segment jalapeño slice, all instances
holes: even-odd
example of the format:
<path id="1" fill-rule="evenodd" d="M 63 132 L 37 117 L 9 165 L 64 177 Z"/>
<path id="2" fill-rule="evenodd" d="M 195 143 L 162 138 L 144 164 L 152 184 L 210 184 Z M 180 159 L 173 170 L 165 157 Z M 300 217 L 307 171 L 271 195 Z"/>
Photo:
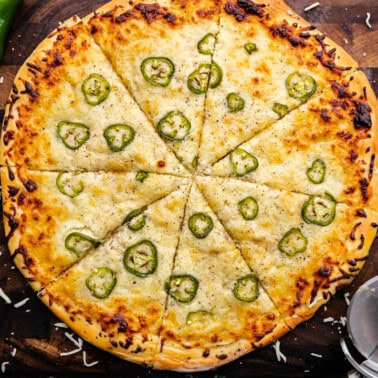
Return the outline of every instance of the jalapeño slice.
<path id="1" fill-rule="evenodd" d="M 57 177 L 56 181 L 56 185 L 60 192 L 65 195 L 70 197 L 73 198 L 77 196 L 84 190 L 84 186 L 83 182 L 79 179 L 78 179 L 74 173 L 65 172 L 61 172 Z"/>
<path id="2" fill-rule="evenodd" d="M 256 200 L 252 197 L 246 197 L 238 203 L 238 208 L 239 212 L 243 217 L 246 220 L 252 220 L 256 218 L 258 213 L 259 208 Z"/>
<path id="3" fill-rule="evenodd" d="M 65 242 L 65 246 L 69 251 L 74 253 L 76 256 L 80 257 L 88 252 L 91 248 L 96 247 L 100 244 L 100 242 L 89 236 L 79 232 L 72 232 L 66 237 Z"/>
<path id="4" fill-rule="evenodd" d="M 213 228 L 213 222 L 212 218 L 208 215 L 204 213 L 196 213 L 192 215 L 191 215 L 188 221 L 188 226 L 193 235 L 197 238 L 200 239 L 206 238 Z"/>
<path id="5" fill-rule="evenodd" d="M 291 257 L 294 256 L 298 253 L 304 252 L 307 248 L 308 240 L 303 234 L 299 228 L 292 228 L 287 232 L 279 242 L 278 247 L 279 250 L 284 253 Z"/>
<path id="6" fill-rule="evenodd" d="M 94 73 L 84 80 L 81 88 L 87 103 L 93 106 L 102 103 L 108 96 L 110 92 L 111 88 L 109 82 L 101 75 Z"/>
<path id="7" fill-rule="evenodd" d="M 227 102 L 227 106 L 230 112 L 236 112 L 240 111 L 245 108 L 244 107 L 245 103 L 243 98 L 241 97 L 236 93 L 232 92 L 233 93 L 229 93 L 226 98 Z"/>
<path id="8" fill-rule="evenodd" d="M 139 173 L 138 171 L 135 177 L 136 180 L 142 183 L 143 183 L 145 179 L 147 179 L 149 175 L 148 172 L 143 171 L 139 171 Z"/>
<path id="9" fill-rule="evenodd" d="M 137 231 L 141 229 L 145 226 L 147 215 L 143 213 L 146 209 L 146 207 L 142 207 L 141 209 L 137 209 L 133 211 L 130 212 L 126 217 L 124 221 L 127 225 L 129 229 L 133 231 Z"/>
<path id="10" fill-rule="evenodd" d="M 325 177 L 326 169 L 326 165 L 323 160 L 317 159 L 315 160 L 314 160 L 310 168 L 307 169 L 306 173 L 309 180 L 315 184 L 319 184 L 323 182 Z"/>
<path id="11" fill-rule="evenodd" d="M 175 275 L 171 276 L 169 280 L 166 284 L 166 290 L 171 297 L 177 301 L 187 303 L 192 301 L 196 295 L 199 286 L 199 282 L 196 278 L 191 275 L 184 274 L 182 275 Z"/>
<path id="12" fill-rule="evenodd" d="M 87 287 L 93 296 L 100 299 L 104 299 L 108 297 L 112 291 L 116 284 L 117 280 L 116 275 L 114 271 L 107 267 L 100 267 L 93 269 L 91 273 L 87 278 L 85 282 Z"/>
<path id="13" fill-rule="evenodd" d="M 287 105 L 279 103 L 274 103 L 272 110 L 281 117 L 282 117 L 287 114 L 289 110 Z"/>
<path id="14" fill-rule="evenodd" d="M 254 275 L 250 274 L 240 278 L 236 281 L 233 289 L 233 293 L 236 298 L 241 301 L 246 302 L 250 302 L 254 301 L 258 298 L 259 294 L 259 283 L 258 278 Z"/>
<path id="15" fill-rule="evenodd" d="M 192 323 L 198 324 L 202 324 L 212 319 L 213 317 L 213 313 L 208 311 L 202 310 L 197 310 L 199 311 L 189 312 L 186 318 L 186 324 L 189 325 L 194 324 Z"/>
<path id="16" fill-rule="evenodd" d="M 60 121 L 57 126 L 58 135 L 66 147 L 72 150 L 75 150 L 79 148 L 88 140 L 90 136 L 90 132 L 88 127 L 82 123 L 65 121 Z"/>
<path id="17" fill-rule="evenodd" d="M 147 240 L 143 240 L 127 248 L 123 260 L 124 266 L 126 270 L 135 275 L 139 277 L 145 277 L 155 272 L 156 268 L 157 268 L 158 258 L 157 250 L 155 246 L 151 241 Z"/>
<path id="18" fill-rule="evenodd" d="M 212 55 L 214 49 L 216 38 L 213 33 L 208 33 L 198 42 L 197 46 L 200 53 L 206 55 Z"/>
<path id="19" fill-rule="evenodd" d="M 142 61 L 140 68 L 144 79 L 154 86 L 165 87 L 169 85 L 175 70 L 175 67 L 171 60 L 165 57 L 149 57 Z"/>
<path id="20" fill-rule="evenodd" d="M 315 224 L 321 226 L 326 226 L 330 225 L 333 221 L 335 217 L 336 213 L 336 202 L 334 198 L 329 194 L 325 192 L 325 198 L 317 196 L 311 196 L 305 203 L 302 208 L 302 216 L 305 222 Z"/>
<path id="21" fill-rule="evenodd" d="M 233 173 L 237 176 L 243 176 L 257 169 L 258 165 L 258 161 L 257 158 L 245 150 L 240 148 L 234 150 L 230 155 L 230 160 L 231 166 Z"/>
<path id="22" fill-rule="evenodd" d="M 159 121 L 157 126 L 159 134 L 164 138 L 170 141 L 174 141 L 179 142 L 183 141 L 189 133 L 191 128 L 191 125 L 188 119 L 184 116 L 182 112 L 178 111 L 171 111 L 166 115 Z"/>
<path id="23" fill-rule="evenodd" d="M 249 55 L 253 53 L 251 52 L 257 51 L 257 47 L 255 43 L 249 42 L 244 45 L 244 48 Z"/>
<path id="24" fill-rule="evenodd" d="M 187 83 L 188 87 L 193 93 L 197 94 L 201 94 L 206 92 L 208 86 L 213 89 L 217 87 L 220 83 L 223 77 L 223 73 L 220 67 L 217 63 L 213 62 L 210 64 L 206 63 L 200 65 L 198 69 L 194 71 L 189 75 Z"/>
<path id="25" fill-rule="evenodd" d="M 317 88 L 317 84 L 313 77 L 298 72 L 294 72 L 288 76 L 285 82 L 286 86 L 289 96 L 302 101 L 307 99 L 314 94 Z"/>
<path id="26" fill-rule="evenodd" d="M 110 150 L 114 152 L 118 152 L 123 150 L 126 146 L 132 142 L 135 136 L 135 130 L 131 126 L 124 124 L 115 124 L 110 126 L 109 126 L 104 130 L 103 135 L 105 139 Z"/>

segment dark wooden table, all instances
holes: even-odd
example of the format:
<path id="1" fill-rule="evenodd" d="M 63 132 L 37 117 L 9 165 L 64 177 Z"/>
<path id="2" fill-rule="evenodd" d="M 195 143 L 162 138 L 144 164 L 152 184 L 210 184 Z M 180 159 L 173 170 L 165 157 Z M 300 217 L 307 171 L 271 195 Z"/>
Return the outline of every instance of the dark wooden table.
<path id="1" fill-rule="evenodd" d="M 67 356 L 59 355 L 77 348 L 65 335 L 69 330 L 55 327 L 55 323 L 59 322 L 36 297 L 21 275 L 13 265 L 4 242 L 4 235 L 0 233 L 0 286 L 13 302 L 7 305 L 0 297 L 0 365 L 5 371 L 5 375 L 43 377 L 53 377 L 78 375 L 128 377 L 146 376 L 155 377 L 176 377 L 179 373 L 163 372 L 154 372 L 116 358 L 84 342 L 87 363 L 98 361 L 96 365 L 89 367 L 83 366 L 83 352 Z M 369 278 L 378 274 L 378 239 L 376 238 L 364 269 L 352 285 L 341 291 L 311 319 L 281 339 L 281 350 L 287 358 L 287 363 L 277 361 L 274 349 L 270 346 L 257 351 L 214 371 L 195 374 L 182 374 L 186 377 L 316 377 L 346 377 L 348 371 L 352 369 L 343 356 L 339 343 L 340 337 L 347 335 L 346 329 L 339 323 L 322 321 L 329 316 L 337 320 L 346 315 L 347 305 L 345 295 L 350 298 L 358 287 Z M 297 12 L 324 32 L 354 56 L 369 79 L 376 93 L 378 92 L 378 0 L 320 0 L 320 6 L 306 13 L 302 10 L 313 0 L 286 0 Z M 3 118 L 5 103 L 17 70 L 39 42 L 62 21 L 75 14 L 83 16 L 107 1 L 101 0 L 25 0 L 8 38 L 4 59 L 0 65 L 0 122 Z M 365 23 L 367 12 L 371 13 L 371 30 Z M 25 305 L 15 309 L 14 304 L 29 297 Z"/>

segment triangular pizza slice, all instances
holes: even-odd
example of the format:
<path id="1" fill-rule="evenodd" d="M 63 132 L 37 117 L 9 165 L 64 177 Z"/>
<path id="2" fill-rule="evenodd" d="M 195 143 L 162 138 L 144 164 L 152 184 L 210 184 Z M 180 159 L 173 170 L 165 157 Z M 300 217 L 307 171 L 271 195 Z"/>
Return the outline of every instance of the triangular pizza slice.
<path id="1" fill-rule="evenodd" d="M 161 140 L 128 92 L 106 57 L 94 41 L 84 24 L 76 19 L 67 22 L 53 33 L 49 38 L 40 44 L 18 73 L 6 111 L 3 134 L 2 165 L 14 166 L 22 165 L 33 170 L 71 170 L 84 169 L 92 171 L 103 170 L 133 171 L 140 170 L 162 173 L 185 174 L 186 170 Z"/>
<path id="2" fill-rule="evenodd" d="M 81 337 L 97 346 L 122 358 L 148 366 L 152 366 L 153 356 L 158 350 L 158 334 L 160 330 L 167 295 L 164 289 L 164 280 L 170 275 L 178 242 L 189 185 L 182 185 L 180 189 L 147 207 L 139 214 L 130 219 L 99 247 L 67 271 L 42 291 L 41 298 L 49 308 Z"/>
<path id="3" fill-rule="evenodd" d="M 239 251 L 195 185 L 193 184 L 186 208 L 184 221 L 174 264 L 172 275 L 167 277 L 166 288 L 169 295 L 161 333 L 161 351 L 156 357 L 154 368 L 166 368 L 184 371 L 204 370 L 216 365 L 226 363 L 260 346 L 266 345 L 284 334 L 288 329 L 263 288 L 259 282 L 259 277 L 252 273 Z"/>
<path id="4" fill-rule="evenodd" d="M 125 221 L 128 214 L 138 208 L 142 208 L 176 190 L 182 185 L 186 185 L 188 180 L 173 176 L 153 174 L 141 177 L 140 172 L 126 173 L 82 172 L 41 172 L 12 168 L 1 168 L 1 178 L 3 189 L 4 223 L 10 251 L 15 263 L 35 290 L 42 288 L 69 266 L 79 260 L 89 251 L 99 246 L 108 235 Z"/>
<path id="5" fill-rule="evenodd" d="M 205 121 L 199 157 L 199 166 L 202 171 L 240 144 L 277 120 L 310 98 L 317 95 L 323 88 L 344 75 L 344 70 L 349 67 L 357 68 L 357 64 L 338 46 L 328 40 L 306 22 L 298 17 L 293 17 L 288 13 L 289 9 L 282 1 L 275 1 L 268 5 L 258 4 L 248 0 L 224 1 L 220 22 L 220 29 L 213 58 L 221 68 L 223 72 L 222 84 L 207 93 Z"/>
<path id="6" fill-rule="evenodd" d="M 377 183 L 377 175 L 373 173 L 377 166 L 376 155 L 378 148 L 375 132 L 378 118 L 376 99 L 363 73 L 358 72 L 342 81 L 334 83 L 316 98 L 309 101 L 248 141 L 242 144 L 208 170 L 219 176 L 232 176 L 281 189 L 310 194 L 321 194 L 328 190 L 339 201 L 364 207 L 377 208 L 377 199 L 373 196 Z"/>
<path id="7" fill-rule="evenodd" d="M 300 194 L 277 190 L 267 187 L 235 179 L 213 178 L 198 178 L 198 184 L 210 205 L 241 250 L 250 267 L 260 279 L 263 286 L 287 322 L 291 327 L 312 316 L 319 307 L 329 299 L 339 285 L 349 282 L 360 270 L 367 257 L 369 248 L 376 232 L 377 213 L 367 209 L 358 209 L 337 203 L 330 193 L 326 193 L 322 196 L 307 196 Z"/>
<path id="8" fill-rule="evenodd" d="M 212 63 L 212 56 L 218 30 L 219 6 L 217 1 L 190 1 L 169 2 L 158 4 L 152 1 L 129 3 L 129 1 L 114 1 L 101 8 L 89 22 L 89 27 L 94 38 L 109 58 L 122 79 L 143 111 L 152 122 L 160 136 L 172 149 L 180 160 L 190 169 L 195 163 L 200 141 L 203 119 L 205 95 L 208 87 L 217 87 L 221 80 L 222 72 L 217 65 Z"/>

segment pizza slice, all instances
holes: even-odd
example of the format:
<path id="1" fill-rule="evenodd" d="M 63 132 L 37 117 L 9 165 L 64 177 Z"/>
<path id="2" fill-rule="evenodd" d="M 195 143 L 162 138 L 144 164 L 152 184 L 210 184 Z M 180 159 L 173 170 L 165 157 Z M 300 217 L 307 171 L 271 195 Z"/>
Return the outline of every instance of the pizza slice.
<path id="1" fill-rule="evenodd" d="M 316 98 L 312 99 L 248 141 L 240 145 L 212 167 L 211 173 L 220 176 L 232 176 L 281 189 L 310 194 L 320 195 L 328 190 L 339 201 L 363 207 L 378 208 L 377 199 L 373 196 L 377 184 L 377 175 L 373 173 L 377 166 L 376 155 L 378 149 L 376 131 L 378 116 L 375 96 L 364 74 L 359 72 L 342 81 L 334 83 Z"/>
<path id="2" fill-rule="evenodd" d="M 188 180 L 173 176 L 153 174 L 141 177 L 140 172 L 127 173 L 77 172 L 41 172 L 2 167 L 1 174 L 3 191 L 4 223 L 10 251 L 16 265 L 28 280 L 33 289 L 37 290 L 44 286 L 68 267 L 78 261 L 89 251 L 99 246 L 106 237 L 126 221 L 127 215 L 134 210 L 146 206 L 176 190 L 183 185 L 187 185 Z"/>
<path id="3" fill-rule="evenodd" d="M 1 164 L 10 166 L 21 165 L 34 170 L 71 170 L 84 169 L 92 171 L 103 170 L 133 171 L 140 170 L 162 173 L 186 174 L 186 170 L 158 136 L 113 69 L 111 64 L 92 38 L 86 27 L 77 19 L 72 19 L 58 29 L 46 40 L 39 45 L 32 55 L 19 71 L 7 106 L 2 137 L 3 146 Z"/>
<path id="4" fill-rule="evenodd" d="M 148 366 L 152 365 L 153 358 L 158 349 L 158 335 L 161 325 L 167 295 L 164 289 L 164 281 L 171 272 L 175 252 L 178 242 L 185 204 L 190 185 L 182 185 L 179 189 L 145 208 L 142 212 L 130 219 L 99 247 L 90 253 L 45 288 L 40 295 L 42 300 L 55 314 L 75 331 L 79 336 L 97 346 L 122 358 Z"/>
<path id="5" fill-rule="evenodd" d="M 206 110 L 201 147 L 199 154 L 199 169 L 203 171 L 240 144 L 268 126 L 310 98 L 318 95 L 323 88 L 344 75 L 350 67 L 356 68 L 358 64 L 340 48 L 330 41 L 312 26 L 292 13 L 283 1 L 275 1 L 265 5 L 260 1 L 256 3 L 249 0 L 224 1 L 220 22 L 220 30 L 217 36 L 217 42 L 213 58 L 223 71 L 222 83 L 214 90 L 208 92 L 205 106 Z"/>
<path id="6" fill-rule="evenodd" d="M 349 282 L 360 271 L 367 256 L 376 232 L 376 224 L 378 213 L 367 209 L 359 209 L 336 202 L 332 195 L 326 192 L 321 196 L 309 196 L 271 188 L 235 179 L 211 178 L 198 178 L 198 184 L 209 204 L 241 250 L 252 271 L 260 278 L 262 285 L 289 325 L 293 327 L 313 315 L 318 308 L 328 300 L 338 287 Z"/>
<path id="7" fill-rule="evenodd" d="M 212 58 L 218 27 L 219 9 L 218 2 L 206 1 L 199 2 L 191 0 L 183 2 L 165 1 L 157 3 L 153 1 L 129 3 L 129 1 L 114 1 L 101 8 L 89 22 L 89 27 L 94 38 L 109 58 L 120 76 L 143 111 L 155 127 L 157 132 L 183 163 L 190 169 L 195 165 L 202 130 L 205 97 L 208 87 L 214 88 L 220 84 L 222 72 L 217 64 L 212 62 Z"/>
<path id="8" fill-rule="evenodd" d="M 288 329 L 263 288 L 259 283 L 259 278 L 252 273 L 236 246 L 202 196 L 195 185 L 193 184 L 186 208 L 183 226 L 171 276 L 167 277 L 166 288 L 169 295 L 161 333 L 161 352 L 156 356 L 154 367 L 184 371 L 206 370 L 214 366 L 226 363 L 260 346 L 266 345 L 284 334 Z"/>

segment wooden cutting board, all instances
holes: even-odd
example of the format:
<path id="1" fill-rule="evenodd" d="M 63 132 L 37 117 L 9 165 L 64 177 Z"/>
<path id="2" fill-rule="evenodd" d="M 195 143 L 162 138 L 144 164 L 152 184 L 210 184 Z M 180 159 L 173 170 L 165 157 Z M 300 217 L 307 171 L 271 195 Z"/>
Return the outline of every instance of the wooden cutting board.
<path id="1" fill-rule="evenodd" d="M 178 373 L 164 372 L 154 372 L 116 358 L 84 342 L 85 360 L 88 364 L 98 362 L 90 367 L 84 366 L 83 352 L 65 356 L 59 355 L 78 348 L 69 340 L 70 330 L 54 326 L 59 322 L 39 300 L 13 265 L 8 253 L 1 223 L 0 242 L 0 286 L 13 302 L 7 305 L 0 297 L 0 368 L 18 377 L 29 376 L 55 376 L 62 374 L 82 376 L 83 373 L 133 377 L 147 375 L 151 377 L 176 377 Z M 339 343 L 340 337 L 347 335 L 346 329 L 338 322 L 324 322 L 324 318 L 333 318 L 338 321 L 346 315 L 347 304 L 345 298 L 351 298 L 356 289 L 369 278 L 378 274 L 378 239 L 376 239 L 364 269 L 352 285 L 341 291 L 311 319 L 280 340 L 282 353 L 287 357 L 287 362 L 277 361 L 274 349 L 269 345 L 215 371 L 182 376 L 189 377 L 299 377 L 346 377 L 348 371 L 352 369 L 343 356 Z M 301 15 L 315 25 L 350 53 L 358 62 L 370 80 L 374 89 L 378 94 L 378 0 L 334 0 L 320 1 L 320 6 L 308 12 L 302 11 L 313 1 L 301 0 L 286 0 Z M 76 14 L 82 17 L 107 1 L 101 0 L 25 0 L 18 14 L 12 30 L 8 36 L 4 59 L 0 65 L 0 123 L 3 118 L 5 103 L 17 70 L 39 42 L 62 21 Z M 371 14 L 371 30 L 365 23 L 367 12 Z M 14 305 L 27 298 L 27 302 L 17 309 Z"/>

